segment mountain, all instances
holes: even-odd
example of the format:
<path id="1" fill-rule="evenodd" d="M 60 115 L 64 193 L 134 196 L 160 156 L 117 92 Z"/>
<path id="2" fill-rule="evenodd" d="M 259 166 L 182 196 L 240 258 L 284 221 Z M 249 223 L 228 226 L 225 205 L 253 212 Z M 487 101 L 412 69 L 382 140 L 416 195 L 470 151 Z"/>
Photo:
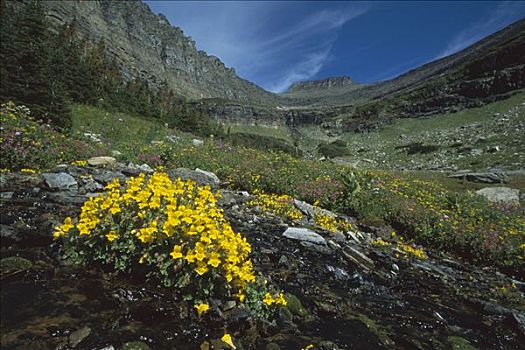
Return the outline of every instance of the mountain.
<path id="1" fill-rule="evenodd" d="M 124 75 L 129 78 L 144 77 L 153 88 L 165 82 L 176 93 L 192 99 L 207 98 L 218 98 L 249 102 L 255 104 L 267 104 L 276 98 L 274 94 L 266 91 L 252 83 L 237 76 L 235 70 L 227 67 L 217 57 L 208 55 L 203 51 L 197 49 L 194 41 L 185 35 L 180 28 L 172 26 L 163 15 L 154 15 L 146 4 L 138 0 L 126 1 L 84 1 L 43 1 L 48 17 L 54 24 L 61 25 L 75 21 L 79 35 L 95 43 L 101 40 L 105 42 L 108 55 L 116 60 Z M 14 5 L 21 5 L 25 1 L 17 1 Z"/>
<path id="2" fill-rule="evenodd" d="M 430 105 L 448 108 L 478 105 L 511 91 L 525 87 L 525 25 L 525 18 L 455 54 L 426 64 L 391 80 L 367 85 L 343 85 L 336 89 L 327 90 L 321 87 L 304 91 L 298 94 L 293 90 L 281 95 L 287 100 L 286 104 L 292 106 L 327 106 L 357 104 L 384 98 L 399 98 L 406 102 L 417 101 L 417 108 L 405 112 L 410 113 L 425 113 L 427 109 L 435 109 Z"/>

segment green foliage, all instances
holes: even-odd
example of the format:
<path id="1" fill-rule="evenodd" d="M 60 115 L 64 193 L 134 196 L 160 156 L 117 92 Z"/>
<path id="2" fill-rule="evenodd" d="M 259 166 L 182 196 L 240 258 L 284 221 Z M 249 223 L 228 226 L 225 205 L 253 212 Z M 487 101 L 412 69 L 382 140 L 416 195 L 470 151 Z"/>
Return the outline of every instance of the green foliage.
<path id="1" fill-rule="evenodd" d="M 281 139 L 269 136 L 266 136 L 248 133 L 238 133 L 227 134 L 224 138 L 225 141 L 235 146 L 239 146 L 257 149 L 267 151 L 278 151 L 290 154 L 291 155 L 297 157 L 302 155 L 302 152 L 297 148 L 291 145 L 287 142 Z"/>
<path id="2" fill-rule="evenodd" d="M 54 130 L 45 124 L 36 121 L 29 115 L 30 111 L 25 106 L 16 106 L 11 103 L 1 105 L 0 112 L 0 146 L 0 169 L 18 170 L 26 168 L 33 169 L 44 169 L 62 163 L 68 163 L 72 161 L 84 159 L 91 156 L 105 153 L 103 146 L 90 144 L 80 139 L 70 138 Z"/>
<path id="3" fill-rule="evenodd" d="M 320 144 L 317 150 L 318 154 L 319 154 L 328 158 L 332 158 L 345 156 L 349 154 L 349 151 L 348 151 L 346 142 L 345 142 L 341 140 L 336 140 L 336 141 L 329 143 Z"/>

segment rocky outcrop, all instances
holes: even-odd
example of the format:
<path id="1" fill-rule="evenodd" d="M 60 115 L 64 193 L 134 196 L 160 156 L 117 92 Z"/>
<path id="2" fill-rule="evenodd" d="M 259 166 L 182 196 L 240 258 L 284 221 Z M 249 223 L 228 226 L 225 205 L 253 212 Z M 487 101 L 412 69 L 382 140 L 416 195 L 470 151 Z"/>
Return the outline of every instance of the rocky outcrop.
<path id="1" fill-rule="evenodd" d="M 125 78 L 129 79 L 139 77 L 146 79 L 153 88 L 160 86 L 164 81 L 177 94 L 192 98 L 218 97 L 255 103 L 272 101 L 274 95 L 237 76 L 234 69 L 226 67 L 220 59 L 197 49 L 194 41 L 185 35 L 181 29 L 171 25 L 164 16 L 152 13 L 147 4 L 137 0 L 127 1 L 80 1 L 43 1 L 49 20 L 58 25 L 68 24 L 75 20 L 78 34 L 94 43 L 104 40 L 108 55 L 116 60 Z M 12 2 L 20 5 L 25 1 Z"/>
<path id="2" fill-rule="evenodd" d="M 291 85 L 288 92 L 293 92 L 315 90 L 326 89 L 342 87 L 350 85 L 357 85 L 347 76 L 342 76 L 340 77 L 329 77 L 324 79 L 311 81 L 305 81 L 297 82 Z"/>

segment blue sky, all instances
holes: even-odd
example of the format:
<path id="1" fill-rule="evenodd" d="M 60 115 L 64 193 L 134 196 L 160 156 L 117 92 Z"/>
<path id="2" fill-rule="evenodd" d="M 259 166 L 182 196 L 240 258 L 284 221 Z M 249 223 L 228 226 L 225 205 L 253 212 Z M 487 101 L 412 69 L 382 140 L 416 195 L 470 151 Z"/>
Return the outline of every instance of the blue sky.
<path id="1" fill-rule="evenodd" d="M 154 13 L 163 13 L 173 25 L 179 27 L 196 41 L 197 48 L 218 57 L 229 67 L 235 68 L 238 75 L 270 91 L 283 92 L 295 81 L 310 80 L 333 76 L 347 75 L 357 82 L 366 83 L 389 79 L 423 64 L 456 52 L 515 21 L 525 17 L 525 2 L 468 1 L 462 2 L 443 1 L 429 2 L 334 2 L 298 1 L 288 2 L 268 1 L 254 2 L 145 1 Z"/>

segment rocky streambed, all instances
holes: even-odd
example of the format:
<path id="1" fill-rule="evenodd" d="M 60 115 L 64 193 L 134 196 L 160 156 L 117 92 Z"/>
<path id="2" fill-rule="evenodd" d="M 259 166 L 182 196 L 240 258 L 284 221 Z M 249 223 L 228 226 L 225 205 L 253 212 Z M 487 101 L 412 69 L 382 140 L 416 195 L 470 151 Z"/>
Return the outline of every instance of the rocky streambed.
<path id="1" fill-rule="evenodd" d="M 229 332 L 237 349 L 303 349 L 309 346 L 320 349 L 523 349 L 525 342 L 525 283 L 501 274 L 494 269 L 476 267 L 434 251 L 425 251 L 428 258 L 422 259 L 401 250 L 394 243 L 386 245 L 371 244 L 381 237 L 387 241 L 390 232 L 380 228 L 362 227 L 350 234 L 333 234 L 313 225 L 307 205 L 297 201 L 297 207 L 306 213 L 306 220 L 292 228 L 280 218 L 247 204 L 251 197 L 248 193 L 223 189 L 221 204 L 234 229 L 246 236 L 253 248 L 252 257 L 256 271 L 286 293 L 288 304 L 272 322 L 256 320 L 246 309 L 234 302 L 212 301 L 210 311 L 199 318 L 190 303 L 181 299 L 175 291 L 154 286 L 132 276 L 114 276 L 98 267 L 79 268 L 67 265 L 58 258 L 59 247 L 51 241 L 52 228 L 66 217 L 77 214 L 83 201 L 101 191 L 104 184 L 116 177 L 123 179 L 152 169 L 116 163 L 82 167 L 63 166 L 48 174 L 2 174 L 0 178 L 1 216 L 1 349 L 227 349 L 231 347 L 219 339 L 224 333 Z M 170 174 L 219 187 L 218 179 L 209 173 L 176 168 Z"/>

